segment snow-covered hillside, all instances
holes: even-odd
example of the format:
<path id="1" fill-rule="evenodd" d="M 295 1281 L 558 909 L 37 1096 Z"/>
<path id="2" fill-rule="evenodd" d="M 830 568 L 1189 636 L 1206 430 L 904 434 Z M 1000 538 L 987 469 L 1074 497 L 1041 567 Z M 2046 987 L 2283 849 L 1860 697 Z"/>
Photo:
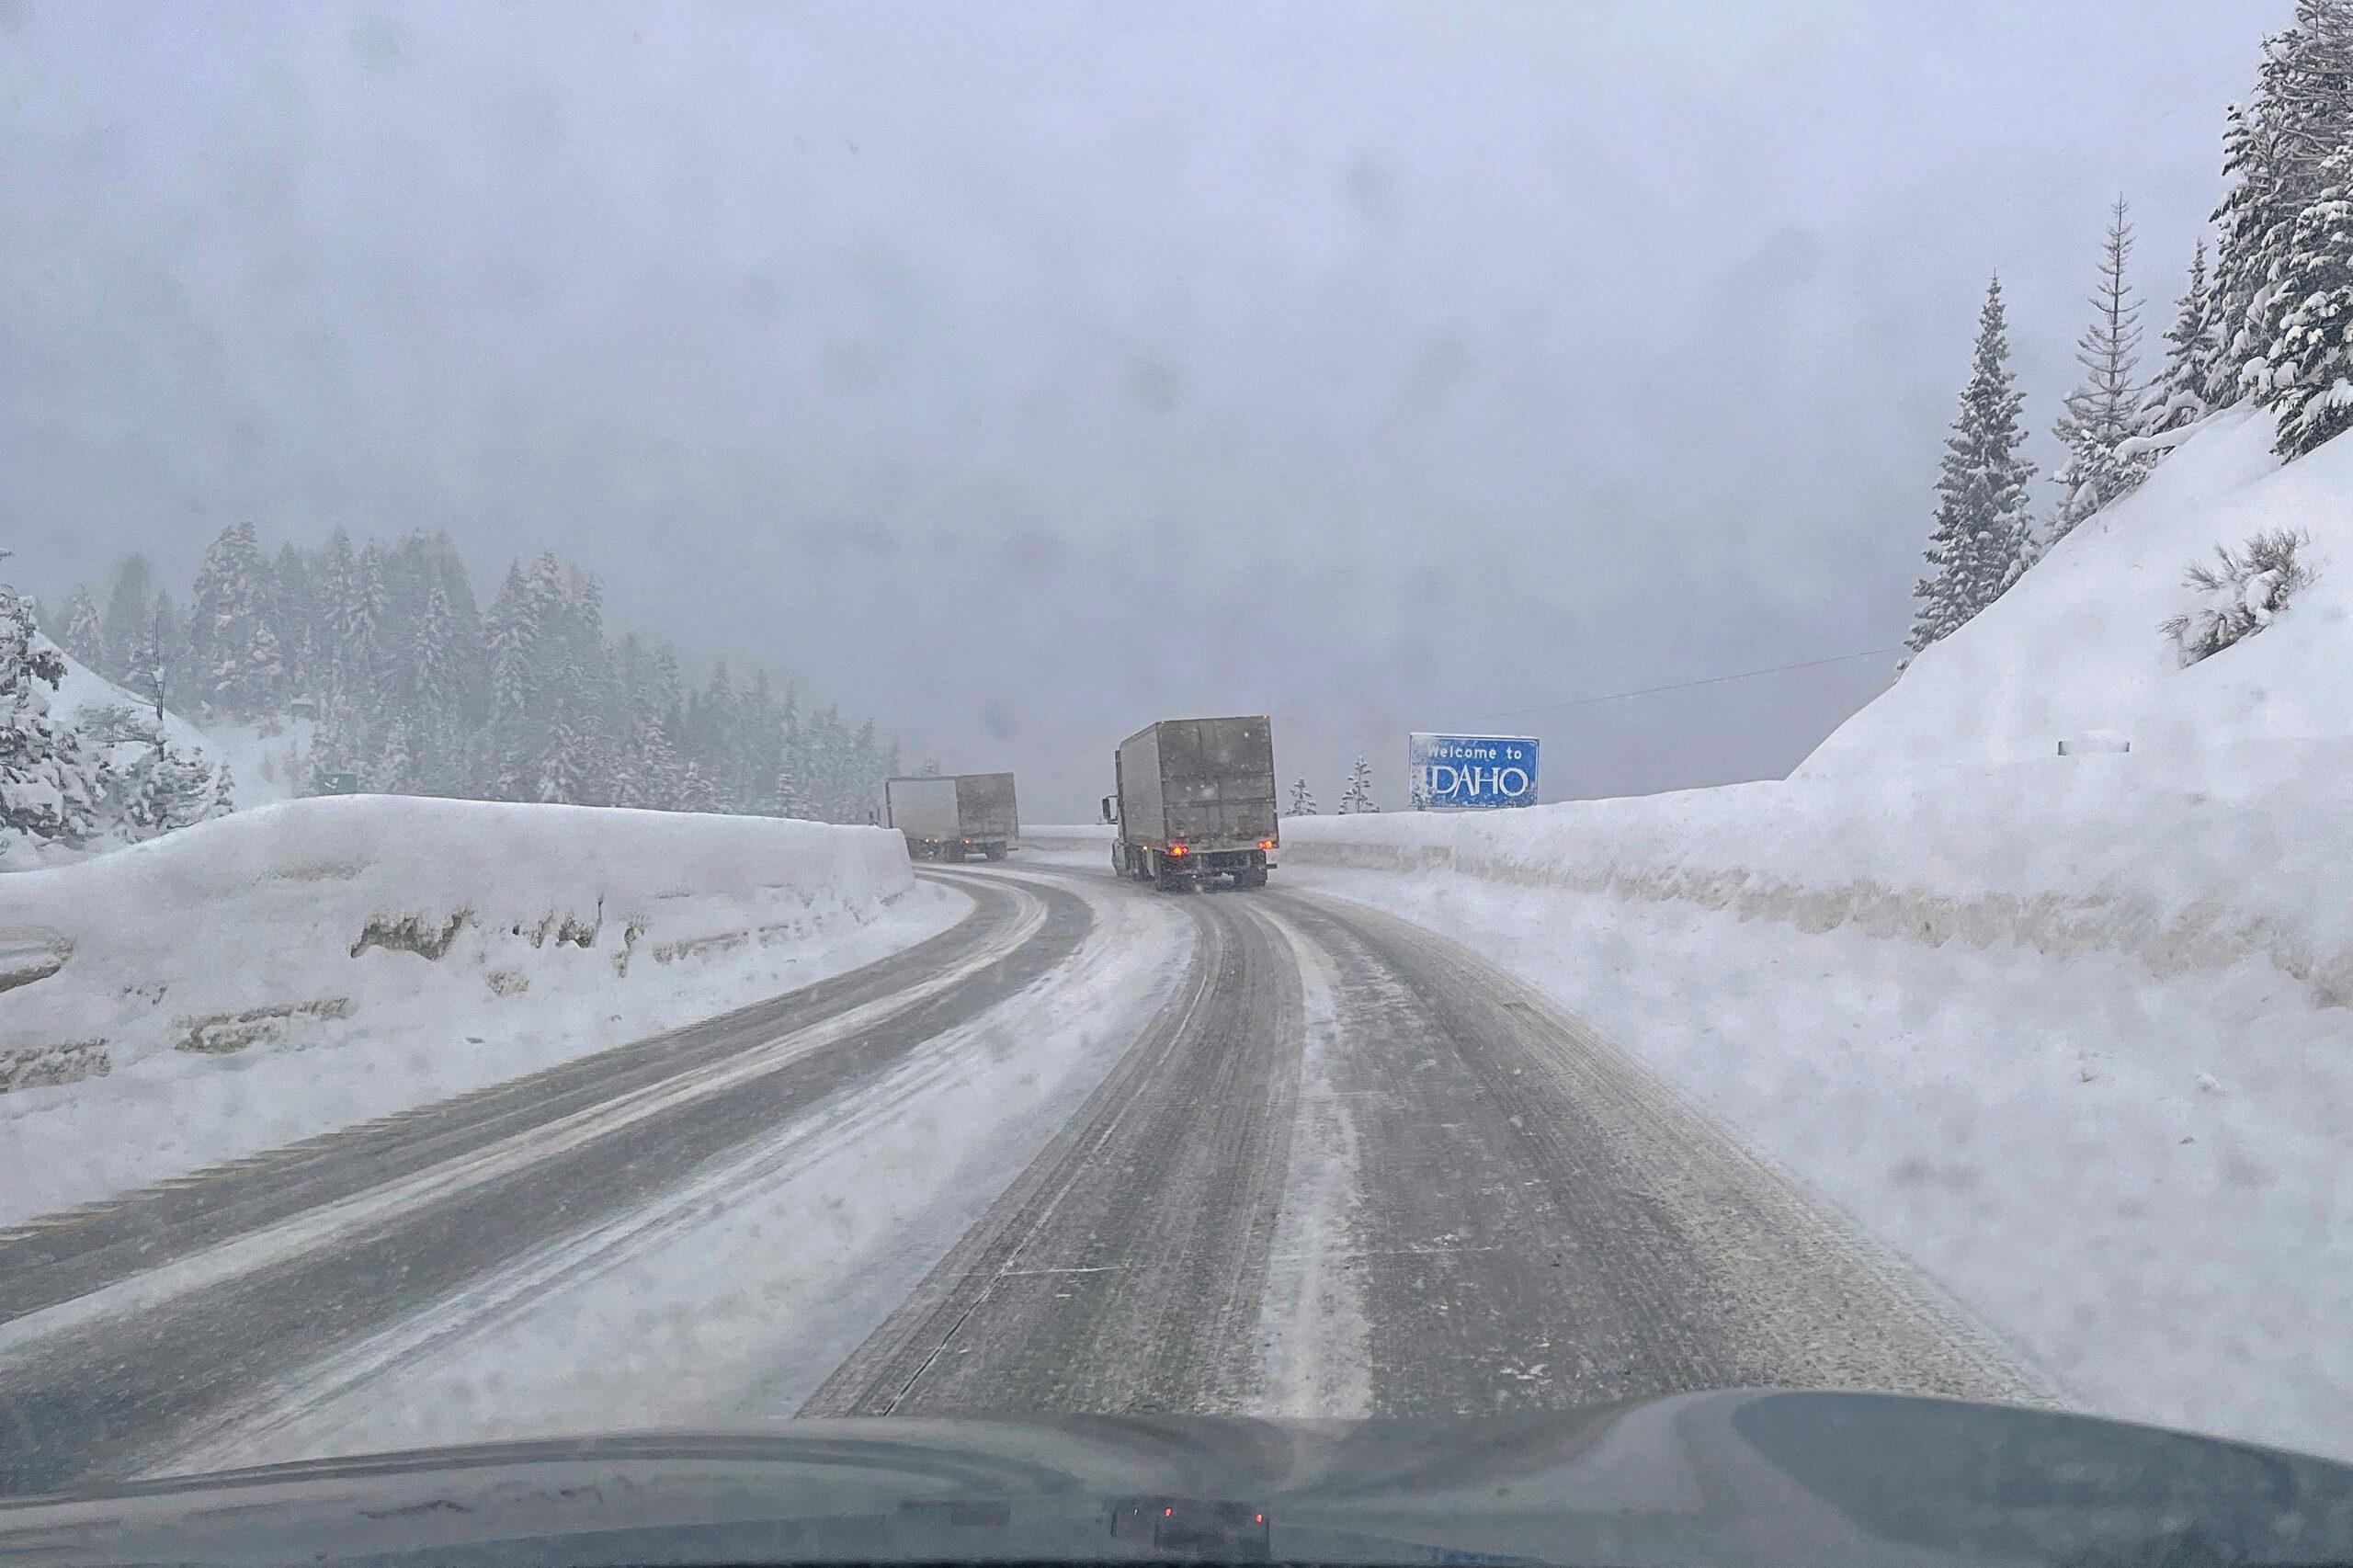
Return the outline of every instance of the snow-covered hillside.
<path id="1" fill-rule="evenodd" d="M 952 923 L 964 901 L 914 880 L 899 835 L 881 830 L 753 817 L 355 795 L 292 801 L 223 817 L 74 864 L 0 877 L 0 1222 L 504 1078 L 788 990 L 896 949 Z"/>
<path id="2" fill-rule="evenodd" d="M 96 711 L 108 707 L 124 708 L 152 715 L 152 702 L 107 679 L 58 649 L 65 672 L 50 703 L 50 712 L 62 723 L 77 726 L 85 724 Z M 214 756 L 211 744 L 192 723 L 166 709 L 164 726 L 167 742 L 179 749 L 202 754 L 210 760 Z"/>
<path id="3" fill-rule="evenodd" d="M 225 762 L 232 773 L 234 806 L 243 810 L 292 799 L 301 795 L 313 724 L 310 720 L 290 720 L 264 725 L 225 722 L 199 727 L 167 707 L 165 718 L 165 737 L 175 748 L 200 756 L 216 768 Z M 152 712 L 151 702 L 104 677 L 60 650 L 66 670 L 50 709 L 63 722 L 79 724 L 93 712 L 110 706 Z"/>
<path id="4" fill-rule="evenodd" d="M 2138 490 L 2084 523 L 1973 620 L 1922 653 L 1895 686 L 1845 723 L 1800 767 L 1800 776 L 1825 776 L 1923 765 L 2005 763 L 2057 756 L 2059 743 L 2107 733 L 2146 754 L 2353 734 L 2353 437 L 2336 439 L 2285 468 L 2273 457 L 2274 420 L 2243 406 L 2221 413 L 2168 456 Z M 2192 562 L 2211 562 L 2218 544 L 2240 551 L 2256 533 L 2282 528 L 2307 532 L 2317 579 L 2264 632 L 2185 669 L 2159 624 L 2191 603 L 2183 574 Z"/>

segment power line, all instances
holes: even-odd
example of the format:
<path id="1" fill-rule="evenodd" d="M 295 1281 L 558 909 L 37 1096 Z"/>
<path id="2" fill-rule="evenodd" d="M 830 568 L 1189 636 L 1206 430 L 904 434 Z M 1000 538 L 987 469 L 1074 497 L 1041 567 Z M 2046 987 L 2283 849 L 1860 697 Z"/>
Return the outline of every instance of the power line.
<path id="1" fill-rule="evenodd" d="M 1900 646 L 1892 646 L 1646 687 L 1594 696 L 1500 712 L 1474 716 L 1471 722 L 1481 722 L 1581 707 L 1618 699 L 1693 688 L 1893 653 L 1901 651 Z"/>

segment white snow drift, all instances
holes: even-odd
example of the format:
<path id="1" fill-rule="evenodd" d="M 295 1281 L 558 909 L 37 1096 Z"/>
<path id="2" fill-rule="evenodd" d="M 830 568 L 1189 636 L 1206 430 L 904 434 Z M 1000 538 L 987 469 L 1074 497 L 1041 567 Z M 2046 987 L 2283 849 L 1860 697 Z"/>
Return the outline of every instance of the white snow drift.
<path id="1" fill-rule="evenodd" d="M 0 877 L 0 1221 L 435 1098 L 806 983 L 944 929 L 964 906 L 960 896 L 915 884 L 899 836 L 881 830 L 759 818 L 358 795 L 291 801 L 227 817 L 78 864 Z"/>

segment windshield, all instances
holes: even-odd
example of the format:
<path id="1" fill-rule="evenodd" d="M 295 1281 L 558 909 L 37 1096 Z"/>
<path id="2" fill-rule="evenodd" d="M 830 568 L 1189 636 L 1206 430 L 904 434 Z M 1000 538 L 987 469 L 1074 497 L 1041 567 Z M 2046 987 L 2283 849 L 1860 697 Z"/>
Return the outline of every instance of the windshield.
<path id="1" fill-rule="evenodd" d="M 2093 1415 L 2353 1461 L 2353 0 L 1122 6 L 9 2 L 0 23 L 0 1496 L 462 1443 L 688 1430 L 790 1435 L 811 1417 L 1494 1418 L 1745 1388 L 1875 1392 Z M 1228 1545 L 1248 1498 L 1219 1494 L 1194 1528 Z"/>

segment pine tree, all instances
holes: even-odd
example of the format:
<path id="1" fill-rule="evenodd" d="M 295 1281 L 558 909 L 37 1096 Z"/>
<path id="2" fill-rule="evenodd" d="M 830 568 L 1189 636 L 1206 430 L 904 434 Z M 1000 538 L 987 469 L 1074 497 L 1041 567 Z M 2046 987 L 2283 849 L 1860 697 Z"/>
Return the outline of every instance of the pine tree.
<path id="1" fill-rule="evenodd" d="M 2273 391 L 2274 352 L 2283 312 L 2279 295 L 2295 219 L 2324 187 L 2320 165 L 2353 133 L 2353 0 L 2298 0 L 2294 25 L 2266 40 L 2256 91 L 2250 103 L 2229 110 L 2223 172 L 2231 186 L 2213 217 L 2220 233 L 2214 281 L 2215 312 L 2222 352 L 2217 385 L 2208 387 L 2219 407 L 2247 394 L 2265 402 Z"/>
<path id="2" fill-rule="evenodd" d="M 201 756 L 183 753 L 169 744 L 151 714 L 128 710 L 121 744 L 112 748 L 119 756 L 110 771 L 101 813 L 107 836 L 123 843 L 140 842 L 199 822 L 215 813 L 215 775 Z"/>
<path id="3" fill-rule="evenodd" d="M 121 681 L 134 675 L 152 630 L 156 589 L 153 568 L 142 555 L 134 554 L 125 559 L 114 573 L 102 621 L 104 656 L 96 666 L 109 678 Z"/>
<path id="4" fill-rule="evenodd" d="M 381 546 L 371 540 L 359 551 L 344 634 L 347 645 L 358 662 L 364 676 L 370 678 L 377 673 L 374 666 L 390 606 L 385 554 Z"/>
<path id="5" fill-rule="evenodd" d="M 683 767 L 674 809 L 693 812 L 709 812 L 719 809 L 717 801 L 696 759 L 689 757 Z"/>
<path id="6" fill-rule="evenodd" d="M 223 530 L 209 548 L 196 579 L 187 639 L 197 683 L 191 695 L 202 711 L 234 719 L 251 719 L 279 710 L 285 692 L 283 659 L 270 624 L 267 572 L 252 523 L 243 521 Z"/>
<path id="7" fill-rule="evenodd" d="M 2152 386 L 2143 411 L 2145 426 L 2152 432 L 2170 430 L 2197 422 L 2221 404 L 2209 389 L 2218 358 L 2211 289 L 2208 278 L 2206 247 L 2202 237 L 2195 246 L 2185 292 L 2178 302 L 2175 324 L 2165 332 L 2166 358 L 2164 369 Z"/>
<path id="8" fill-rule="evenodd" d="M 460 774 L 457 755 L 463 660 L 449 595 L 438 577 L 430 585 L 409 663 L 410 692 L 408 733 L 404 738 L 411 751 L 412 784 L 430 792 L 456 786 Z"/>
<path id="9" fill-rule="evenodd" d="M 732 783 L 732 792 L 741 812 L 774 814 L 776 808 L 775 784 L 783 766 L 781 718 L 767 670 L 756 668 L 739 700 L 740 734 L 737 748 L 738 777 Z"/>
<path id="10" fill-rule="evenodd" d="M 1955 630 L 2000 595 L 2024 570 L 2032 550 L 2027 487 L 2034 470 L 2018 455 L 2025 437 L 2020 420 L 2022 401 L 2009 371 L 2006 316 L 1999 284 L 1995 278 L 1982 308 L 1972 366 L 1937 483 L 1938 501 L 1927 557 L 1931 574 L 1915 585 L 1916 609 L 1907 645 L 1915 653 Z"/>
<path id="11" fill-rule="evenodd" d="M 322 562 L 313 574 L 313 623 L 312 635 L 322 667 L 319 695 L 323 701 L 332 693 L 347 690 L 350 685 L 348 650 L 359 622 L 358 562 L 347 535 L 339 527 L 332 533 Z"/>
<path id="12" fill-rule="evenodd" d="M 740 809 L 731 791 L 741 775 L 740 721 L 737 699 L 726 662 L 717 662 L 708 683 L 690 709 L 691 756 L 696 762 L 699 778 L 710 789 L 714 811 Z"/>
<path id="13" fill-rule="evenodd" d="M 585 744 L 574 722 L 571 699 L 566 694 L 558 698 L 538 773 L 535 798 L 545 803 L 579 803 L 585 778 Z"/>
<path id="14" fill-rule="evenodd" d="M 2353 140 L 2321 165 L 2322 188 L 2297 218 L 2288 244 L 2279 284 L 2280 328 L 2274 345 L 2268 400 L 2280 420 L 2275 450 L 2285 459 L 2300 456 L 2353 426 Z"/>
<path id="15" fill-rule="evenodd" d="M 0 854 L 20 842 L 79 846 L 99 830 L 98 809 L 107 789 L 105 759 L 86 753 L 76 732 L 52 716 L 49 699 L 64 677 L 64 663 L 56 649 L 38 631 L 31 604 L 0 584 Z"/>
<path id="16" fill-rule="evenodd" d="M 1284 812 L 1288 816 L 1318 815 L 1318 806 L 1303 776 L 1296 779 Z"/>
<path id="17" fill-rule="evenodd" d="M 2055 543 L 2086 517 L 2135 487 L 2147 473 L 2150 459 L 2119 452 L 2124 442 L 2145 433 L 2142 390 L 2134 381 L 2141 335 L 2137 304 L 2125 274 L 2132 238 L 2120 196 L 2113 210 L 2093 299 L 2094 321 L 2078 341 L 2077 358 L 2086 379 L 2067 398 L 2053 434 L 2068 456 L 2053 481 L 2062 493 L 2045 544 Z"/>
<path id="18" fill-rule="evenodd" d="M 63 632 L 58 642 L 66 653 L 87 668 L 103 670 L 105 663 L 105 646 L 99 614 L 86 589 L 77 585 L 70 597 L 65 607 Z"/>
<path id="19" fill-rule="evenodd" d="M 1374 801 L 1371 772 L 1366 760 L 1360 756 L 1355 763 L 1338 808 L 1339 814 L 1376 813 L 1380 810 Z"/>
<path id="20" fill-rule="evenodd" d="M 517 800 L 527 798 L 527 784 L 533 783 L 533 761 L 541 755 L 538 706 L 539 601 L 518 563 L 510 563 L 504 584 L 487 616 L 485 628 L 489 660 L 489 736 L 485 773 L 475 785 L 492 799 Z"/>
<path id="21" fill-rule="evenodd" d="M 273 568 L 270 618 L 285 665 L 288 691 L 298 694 L 315 695 L 319 674 L 315 592 L 308 559 L 293 544 L 282 545 Z"/>
<path id="22" fill-rule="evenodd" d="M 882 781 L 888 773 L 879 743 L 876 724 L 870 718 L 863 722 L 851 743 L 849 754 L 850 760 L 844 796 L 838 803 L 837 822 L 851 824 L 866 821 L 874 802 L 881 797 Z"/>
<path id="23" fill-rule="evenodd" d="M 369 792 L 387 794 L 407 794 L 415 792 L 415 758 L 406 721 L 395 714 L 381 726 L 380 743 L 362 777 Z"/>
<path id="24" fill-rule="evenodd" d="M 183 630 L 169 591 L 158 591 L 154 596 L 147 635 L 126 676 L 131 689 L 159 703 L 171 701 L 175 688 L 173 676 L 186 665 Z"/>

